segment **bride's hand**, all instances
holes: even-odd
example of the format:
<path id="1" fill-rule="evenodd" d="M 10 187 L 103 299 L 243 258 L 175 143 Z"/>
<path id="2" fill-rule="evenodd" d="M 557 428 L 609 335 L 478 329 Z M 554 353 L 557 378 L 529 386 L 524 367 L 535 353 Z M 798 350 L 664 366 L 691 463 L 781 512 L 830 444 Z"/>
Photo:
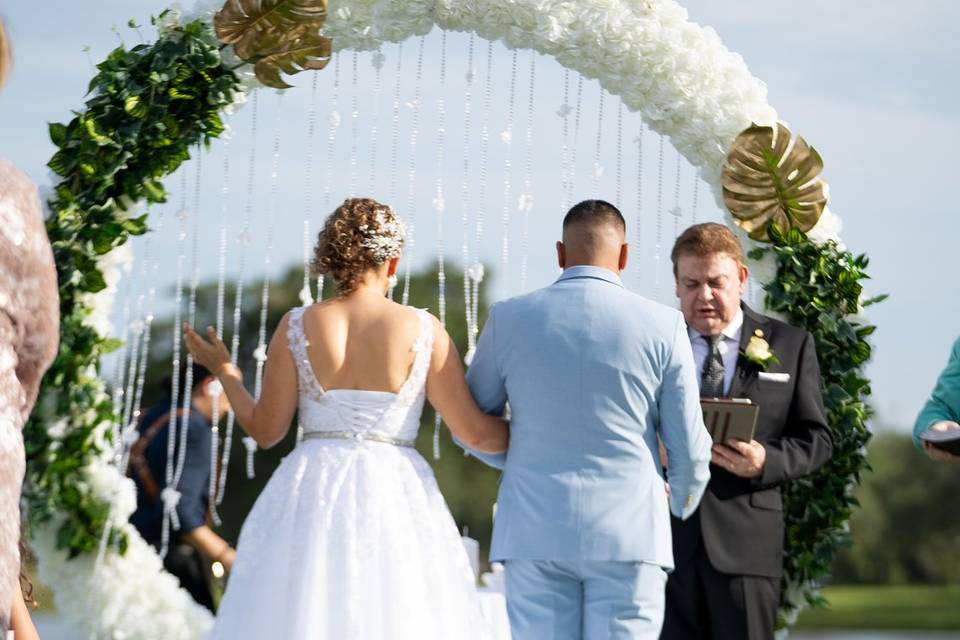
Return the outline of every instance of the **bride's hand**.
<path id="1" fill-rule="evenodd" d="M 187 348 L 193 356 L 195 361 L 207 368 L 214 376 L 221 377 L 224 372 L 225 367 L 231 363 L 231 358 L 229 350 L 219 337 L 213 327 L 207 327 L 207 341 L 188 324 L 184 322 L 183 331 Z"/>

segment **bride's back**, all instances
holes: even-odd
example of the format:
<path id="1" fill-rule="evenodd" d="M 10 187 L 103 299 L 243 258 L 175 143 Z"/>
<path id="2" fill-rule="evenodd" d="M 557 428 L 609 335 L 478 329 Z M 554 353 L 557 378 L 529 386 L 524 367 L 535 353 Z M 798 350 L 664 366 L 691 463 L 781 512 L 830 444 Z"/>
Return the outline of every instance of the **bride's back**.
<path id="1" fill-rule="evenodd" d="M 304 312 L 303 321 L 307 342 L 307 355 L 314 373 L 324 390 L 349 389 L 397 393 L 409 375 L 416 353 L 411 349 L 418 338 L 420 323 L 414 310 L 378 296 L 358 293 L 310 306 Z"/>

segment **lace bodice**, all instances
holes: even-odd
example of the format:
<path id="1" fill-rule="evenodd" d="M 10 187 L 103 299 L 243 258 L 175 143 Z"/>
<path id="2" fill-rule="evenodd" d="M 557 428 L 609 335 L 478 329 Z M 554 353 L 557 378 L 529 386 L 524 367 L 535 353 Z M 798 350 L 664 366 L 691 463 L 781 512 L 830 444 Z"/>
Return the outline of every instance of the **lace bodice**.
<path id="1" fill-rule="evenodd" d="M 429 314 L 422 310 L 416 310 L 420 322 L 418 337 L 411 348 L 416 354 L 409 375 L 397 393 L 378 391 L 343 389 L 324 390 L 315 376 L 307 354 L 308 341 L 303 326 L 304 306 L 291 310 L 288 326 L 288 341 L 298 371 L 299 409 L 299 423 L 305 435 L 311 432 L 350 432 L 362 439 L 365 434 L 407 440 L 416 439 L 425 397 L 426 381 L 433 344 L 433 333 Z"/>

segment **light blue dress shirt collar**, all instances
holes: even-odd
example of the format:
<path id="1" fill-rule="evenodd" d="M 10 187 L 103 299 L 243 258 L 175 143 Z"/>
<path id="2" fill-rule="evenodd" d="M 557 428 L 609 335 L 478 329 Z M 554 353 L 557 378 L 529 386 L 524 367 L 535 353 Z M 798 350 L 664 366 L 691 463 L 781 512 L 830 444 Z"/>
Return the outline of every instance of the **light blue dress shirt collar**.
<path id="1" fill-rule="evenodd" d="M 577 278 L 592 278 L 606 281 L 619 286 L 623 287 L 623 283 L 619 275 L 608 269 L 601 267 L 589 265 L 577 265 L 564 270 L 556 282 Z"/>

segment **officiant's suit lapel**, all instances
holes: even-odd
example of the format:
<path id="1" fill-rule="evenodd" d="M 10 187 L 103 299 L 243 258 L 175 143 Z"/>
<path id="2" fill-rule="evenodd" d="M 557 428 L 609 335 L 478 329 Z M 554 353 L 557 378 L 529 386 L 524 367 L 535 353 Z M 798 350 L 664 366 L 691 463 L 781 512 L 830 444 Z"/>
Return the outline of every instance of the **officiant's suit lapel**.
<path id="1" fill-rule="evenodd" d="M 754 388 L 757 380 L 758 366 L 745 358 L 743 354 L 751 338 L 758 329 L 762 331 L 765 339 L 771 340 L 772 328 L 768 318 L 756 313 L 745 304 L 741 304 L 744 316 L 739 345 L 739 350 L 735 374 L 730 387 L 729 398 L 745 397 Z"/>

